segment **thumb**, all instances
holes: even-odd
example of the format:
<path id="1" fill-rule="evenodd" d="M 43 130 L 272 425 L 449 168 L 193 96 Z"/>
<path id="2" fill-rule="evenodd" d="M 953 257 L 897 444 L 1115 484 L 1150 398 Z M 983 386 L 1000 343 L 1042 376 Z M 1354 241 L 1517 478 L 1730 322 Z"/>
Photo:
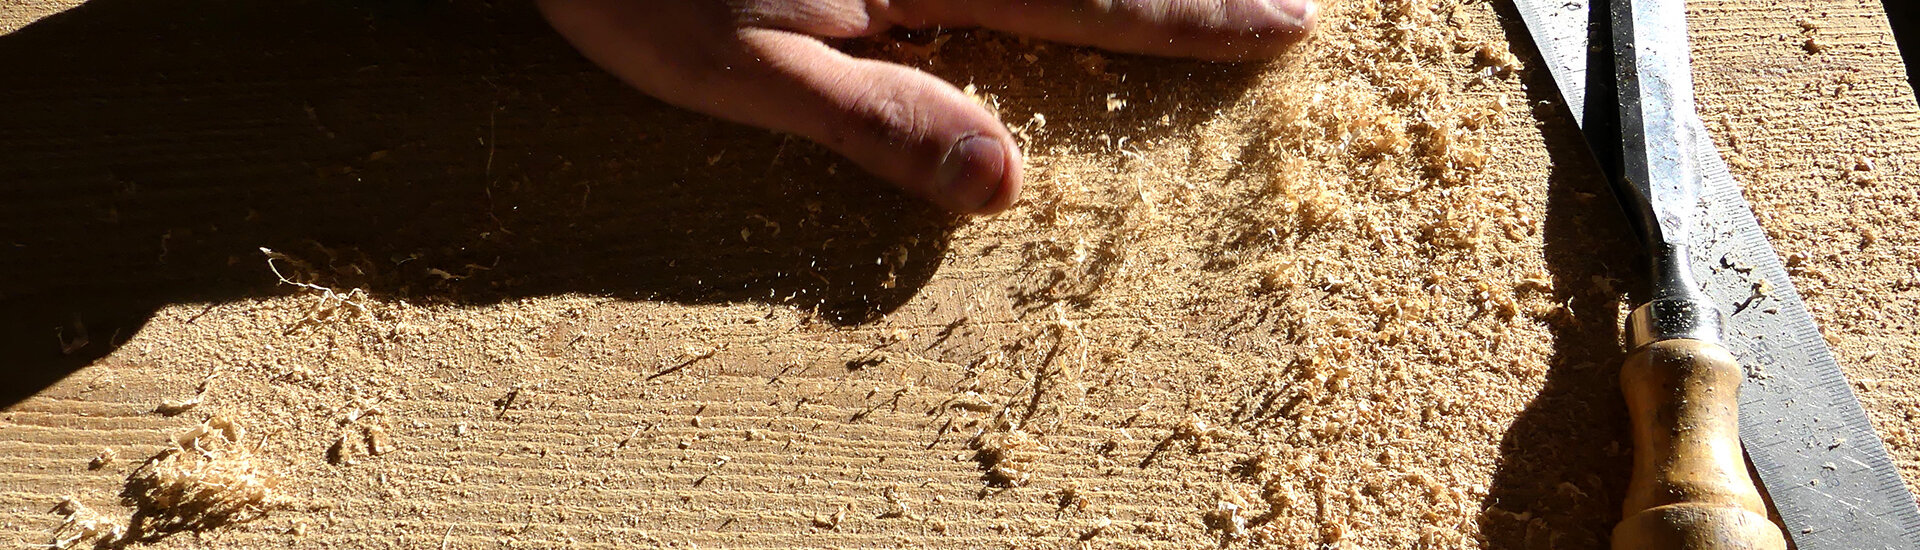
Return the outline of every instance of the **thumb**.
<path id="1" fill-rule="evenodd" d="M 875 175 L 952 210 L 965 213 L 991 213 L 1006 209 L 1016 199 L 1021 183 L 1021 156 L 1007 128 L 981 105 L 938 77 L 899 65 L 847 56 L 808 36 L 782 30 L 730 28 L 723 19 L 689 11 L 686 17 L 663 17 L 659 10 L 638 9 L 628 2 L 585 2 L 589 9 L 553 9 L 565 3 L 548 2 L 546 15 L 584 54 L 630 84 L 666 102 L 738 122 L 801 135 L 838 152 Z"/>

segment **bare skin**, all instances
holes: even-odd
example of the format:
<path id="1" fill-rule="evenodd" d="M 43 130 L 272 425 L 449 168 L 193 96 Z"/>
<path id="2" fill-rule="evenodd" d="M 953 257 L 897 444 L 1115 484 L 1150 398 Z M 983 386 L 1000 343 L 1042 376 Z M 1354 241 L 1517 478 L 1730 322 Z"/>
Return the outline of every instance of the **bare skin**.
<path id="1" fill-rule="evenodd" d="M 896 64 L 847 56 L 819 40 L 873 35 L 894 27 L 983 27 L 1049 40 L 1126 52 L 1230 61 L 1269 58 L 1308 35 L 1318 10 L 1312 0 L 539 0 L 540 8 L 554 26 L 588 57 L 629 84 L 668 103 L 737 122 L 800 135 L 827 146 L 880 177 L 955 212 L 982 214 L 1004 211 L 1017 199 L 1021 185 L 1022 157 L 1006 125 L 951 84 L 929 74 Z"/>

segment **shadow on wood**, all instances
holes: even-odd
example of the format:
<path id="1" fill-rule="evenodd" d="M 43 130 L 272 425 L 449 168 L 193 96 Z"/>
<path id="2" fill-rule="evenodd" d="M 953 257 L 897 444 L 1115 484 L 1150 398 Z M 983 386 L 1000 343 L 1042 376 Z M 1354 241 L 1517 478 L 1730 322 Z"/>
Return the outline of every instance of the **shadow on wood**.
<path id="1" fill-rule="evenodd" d="M 262 248 L 279 253 L 273 267 L 291 281 L 420 302 L 483 303 L 549 294 L 578 293 L 689 303 L 756 301 L 794 305 L 837 325 L 865 322 L 902 304 L 934 273 L 957 220 L 893 192 L 811 144 L 682 112 L 630 92 L 573 54 L 527 7 L 503 8 L 396 3 L 96 0 L 0 39 L 1 102 L 9 106 L 0 128 L 0 350 L 10 382 L 0 407 L 17 401 L 124 343 L 157 307 L 297 291 L 277 279 Z"/>
<path id="2" fill-rule="evenodd" d="M 181 303 L 214 303 L 303 290 L 288 281 L 421 303 L 481 304 L 566 292 L 691 304 L 757 302 L 796 307 L 831 325 L 866 323 L 904 304 L 934 275 L 961 220 L 908 198 L 812 143 L 683 112 L 629 90 L 579 57 L 525 3 L 211 0 L 94 0 L 0 38 L 0 106 L 0 297 L 0 409 L 27 397 L 124 344 L 158 308 Z M 1146 97 L 1205 79 L 1204 91 L 1240 88 L 1256 71 L 1190 63 L 1141 60 L 1127 83 Z M 1047 91 L 1086 88 L 1090 75 L 1050 74 L 1042 85 L 1006 69 L 975 79 L 964 61 L 927 68 L 992 89 L 1025 90 L 1029 110 Z M 1167 101 L 1139 101 L 1127 114 L 1175 132 L 1211 115 L 1218 101 L 1170 96 Z M 1113 123 L 1095 100 L 1078 110 L 1048 112 L 1058 128 Z M 1010 60 L 1004 38 L 952 41 L 994 45 Z M 1007 117 L 1030 116 L 1015 97 Z M 999 58 L 972 54 L 971 63 L 1001 63 Z M 884 52 L 878 40 L 848 46 Z M 1044 55 L 1067 58 L 1073 50 L 1056 47 Z"/>
<path id="3" fill-rule="evenodd" d="M 1541 127 L 1553 160 L 1544 225 L 1545 253 L 1555 301 L 1567 305 L 1567 312 L 1551 320 L 1554 351 L 1544 385 L 1508 429 L 1500 444 L 1500 462 L 1481 508 L 1479 523 L 1489 549 L 1604 549 L 1621 514 L 1620 506 L 1629 478 L 1632 455 L 1618 375 L 1623 356 L 1618 321 L 1623 292 L 1643 294 L 1647 284 L 1633 232 L 1595 157 L 1610 151 L 1591 152 L 1544 66 L 1528 73 L 1528 99 L 1538 117 L 1550 122 Z M 1497 3 L 1508 36 L 1527 36 L 1518 14 L 1509 3 Z M 1589 111 L 1585 120 L 1602 121 L 1613 113 Z M 1516 40 L 1516 50 L 1532 48 Z M 1604 94 L 1605 89 L 1590 89 L 1588 94 Z"/>

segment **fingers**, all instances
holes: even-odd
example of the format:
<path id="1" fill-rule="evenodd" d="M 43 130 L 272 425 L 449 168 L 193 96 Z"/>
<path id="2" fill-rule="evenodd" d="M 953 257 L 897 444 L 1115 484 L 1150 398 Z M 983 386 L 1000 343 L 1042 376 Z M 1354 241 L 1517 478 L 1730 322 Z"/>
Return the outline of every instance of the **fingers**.
<path id="1" fill-rule="evenodd" d="M 996 212 L 1012 204 L 1021 185 L 1021 157 L 1005 127 L 989 112 L 946 82 L 906 67 L 846 56 L 805 35 L 861 36 L 892 26 L 983 26 L 1042 38 L 1132 52 L 1226 60 L 1272 56 L 1306 36 L 1319 9 L 1311 0 L 744 0 L 727 1 L 541 0 L 541 10 L 584 54 L 630 84 L 664 101 L 738 122 L 802 135 L 840 152 L 869 171 L 948 208 L 962 212 Z"/>
<path id="2" fill-rule="evenodd" d="M 1011 205 L 1020 188 L 1021 159 L 1010 133 L 992 113 L 951 85 L 931 75 L 895 64 L 849 57 L 811 38 L 784 31 L 756 29 L 741 31 L 741 39 L 754 57 L 765 61 L 765 71 L 741 83 L 752 97 L 744 98 L 741 113 L 754 119 L 746 122 L 801 134 L 841 153 L 873 173 L 958 212 L 995 213 Z"/>
<path id="3" fill-rule="evenodd" d="M 708 8 L 710 2 L 634 2 L 623 0 L 545 0 L 541 10 L 585 55 L 628 83 L 667 102 L 742 123 L 799 134 L 835 150 L 876 175 L 959 213 L 990 213 L 1006 209 L 1018 195 L 1022 159 L 1009 132 L 990 112 L 954 87 L 930 75 L 897 65 L 847 56 L 810 37 L 782 30 L 736 29 L 726 8 Z"/>
<path id="4" fill-rule="evenodd" d="M 1319 10 L 1312 0 L 896 0 L 893 4 L 895 20 L 904 25 L 976 25 L 1045 39 L 1129 52 L 1220 60 L 1234 60 L 1274 56 L 1309 33 Z"/>
<path id="5" fill-rule="evenodd" d="M 990 28 L 1044 39 L 1127 52 L 1218 60 L 1239 60 L 1272 57 L 1306 36 L 1314 25 L 1319 10 L 1312 0 L 835 0 L 824 2 L 750 2 L 741 8 L 743 23 L 823 36 L 848 37 L 869 34 L 892 24 L 914 27 L 949 26 Z"/>

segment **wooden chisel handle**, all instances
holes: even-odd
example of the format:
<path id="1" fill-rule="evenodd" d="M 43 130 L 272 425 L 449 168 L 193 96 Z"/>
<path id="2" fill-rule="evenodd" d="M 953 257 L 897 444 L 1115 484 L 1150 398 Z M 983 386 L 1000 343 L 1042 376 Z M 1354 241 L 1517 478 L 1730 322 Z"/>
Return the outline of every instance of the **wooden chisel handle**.
<path id="1" fill-rule="evenodd" d="M 1727 349 L 1712 342 L 1690 339 L 1669 339 L 1647 343 L 1629 352 L 1621 371 L 1622 388 L 1631 418 L 1634 458 L 1632 477 L 1623 507 L 1623 520 L 1613 529 L 1613 550 L 1783 550 L 1787 547 L 1780 529 L 1768 519 L 1765 504 L 1748 474 L 1738 433 L 1738 391 L 1745 374 Z"/>

